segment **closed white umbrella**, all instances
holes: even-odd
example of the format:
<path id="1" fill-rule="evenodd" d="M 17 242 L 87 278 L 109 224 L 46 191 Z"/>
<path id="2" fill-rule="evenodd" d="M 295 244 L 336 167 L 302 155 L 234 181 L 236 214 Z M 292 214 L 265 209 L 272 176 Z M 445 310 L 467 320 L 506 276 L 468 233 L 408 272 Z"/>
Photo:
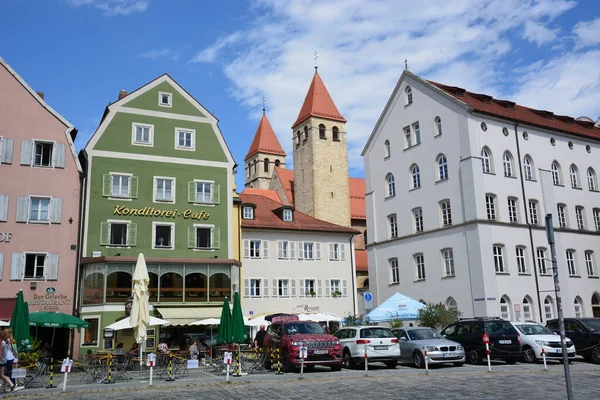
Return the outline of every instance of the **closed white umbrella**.
<path id="1" fill-rule="evenodd" d="M 106 327 L 105 329 L 111 329 L 117 331 L 117 330 L 132 329 L 131 320 L 130 318 L 125 318 L 112 324 Z M 148 324 L 148 326 L 164 325 L 169 324 L 169 321 L 161 319 L 154 317 L 150 317 Z"/>
<path id="2" fill-rule="evenodd" d="M 133 289 L 133 302 L 130 317 L 130 323 L 133 328 L 136 342 L 140 344 L 140 369 L 142 366 L 142 348 L 145 343 L 147 335 L 147 329 L 150 321 L 149 308 L 149 276 L 143 254 L 139 253 L 132 279 Z"/>

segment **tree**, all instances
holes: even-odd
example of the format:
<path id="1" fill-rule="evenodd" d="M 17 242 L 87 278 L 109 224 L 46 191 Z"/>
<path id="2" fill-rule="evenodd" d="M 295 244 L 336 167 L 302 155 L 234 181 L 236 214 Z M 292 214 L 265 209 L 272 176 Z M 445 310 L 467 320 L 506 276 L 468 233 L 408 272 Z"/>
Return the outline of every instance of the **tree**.
<path id="1" fill-rule="evenodd" d="M 359 326 L 363 324 L 363 317 L 362 315 L 352 314 L 348 313 L 344 319 L 344 324 L 350 326 Z"/>
<path id="2" fill-rule="evenodd" d="M 418 317 L 417 322 L 419 326 L 429 327 L 439 331 L 446 326 L 456 321 L 460 317 L 461 313 L 450 310 L 444 303 L 441 302 L 437 303 L 428 303 L 418 311 Z"/>

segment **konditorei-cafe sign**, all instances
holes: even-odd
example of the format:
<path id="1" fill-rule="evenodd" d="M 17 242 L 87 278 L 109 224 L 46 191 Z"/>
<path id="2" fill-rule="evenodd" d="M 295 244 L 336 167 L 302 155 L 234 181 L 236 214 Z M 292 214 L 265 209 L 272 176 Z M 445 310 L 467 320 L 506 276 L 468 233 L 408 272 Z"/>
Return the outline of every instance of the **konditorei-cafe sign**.
<path id="1" fill-rule="evenodd" d="M 209 217 L 209 213 L 205 211 L 201 211 L 197 212 L 190 209 L 187 209 L 183 211 L 173 210 L 162 210 L 152 207 L 132 208 L 121 205 L 116 205 L 113 211 L 113 215 L 126 216 L 153 217 L 172 218 L 174 219 L 180 217 L 185 219 L 202 220 L 207 220 Z"/>

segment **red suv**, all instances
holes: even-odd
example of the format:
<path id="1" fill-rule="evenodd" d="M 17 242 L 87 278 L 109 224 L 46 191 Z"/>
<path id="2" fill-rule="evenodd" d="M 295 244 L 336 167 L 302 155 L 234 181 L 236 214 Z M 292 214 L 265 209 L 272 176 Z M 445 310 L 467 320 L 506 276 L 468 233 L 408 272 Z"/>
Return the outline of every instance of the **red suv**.
<path id="1" fill-rule="evenodd" d="M 283 368 L 286 373 L 301 365 L 300 347 L 307 347 L 307 357 L 304 361 L 305 366 L 324 365 L 329 366 L 334 371 L 340 371 L 342 367 L 342 350 L 339 340 L 332 335 L 327 333 L 318 322 L 310 321 L 300 321 L 297 315 L 287 314 L 280 314 L 266 317 L 264 318 L 272 323 L 268 328 L 263 342 L 264 346 L 269 353 L 275 349 L 279 349 Z M 277 358 L 266 357 L 265 367 L 270 368 L 272 361 L 276 362 Z"/>

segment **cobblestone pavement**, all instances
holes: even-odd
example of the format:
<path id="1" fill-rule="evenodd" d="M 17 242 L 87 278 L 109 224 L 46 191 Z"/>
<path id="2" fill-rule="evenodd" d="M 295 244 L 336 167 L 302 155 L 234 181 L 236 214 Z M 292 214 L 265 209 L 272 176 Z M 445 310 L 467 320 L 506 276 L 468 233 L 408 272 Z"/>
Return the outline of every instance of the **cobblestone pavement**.
<path id="1" fill-rule="evenodd" d="M 131 380 L 108 385 L 99 383 L 83 384 L 75 373 L 69 376 L 67 392 L 62 393 L 61 376 L 55 381 L 58 389 L 28 389 L 15 393 L 3 395 L 5 399 L 82 399 L 130 400 L 137 399 L 155 400 L 172 399 L 295 399 L 330 398 L 353 399 L 490 399 L 566 399 L 566 392 L 562 364 L 550 363 L 548 372 L 539 364 L 519 364 L 510 366 L 497 362 L 493 367 L 493 372 L 488 374 L 486 366 L 443 367 L 433 368 L 427 376 L 423 370 L 403 366 L 390 370 L 374 366 L 366 378 L 364 370 L 343 370 L 339 372 L 331 372 L 327 369 L 318 367 L 304 375 L 301 380 L 299 373 L 280 375 L 271 373 L 230 378 L 230 383 L 225 383 L 225 376 L 217 376 L 204 370 L 194 370 L 190 377 L 171 382 L 156 378 L 154 387 L 149 387 L 147 378 L 135 376 Z M 574 398 L 579 399 L 600 399 L 600 366 L 581 362 L 571 364 Z"/>

